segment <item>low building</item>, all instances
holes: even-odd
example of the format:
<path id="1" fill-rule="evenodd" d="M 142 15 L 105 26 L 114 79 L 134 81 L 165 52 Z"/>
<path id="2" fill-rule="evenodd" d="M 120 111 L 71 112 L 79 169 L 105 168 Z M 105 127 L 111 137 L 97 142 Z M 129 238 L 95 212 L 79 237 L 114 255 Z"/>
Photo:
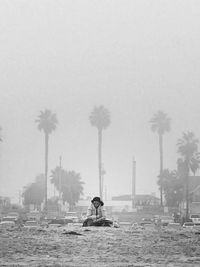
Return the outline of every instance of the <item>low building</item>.
<path id="1" fill-rule="evenodd" d="M 130 211 L 132 210 L 132 202 L 129 200 L 125 201 L 117 200 L 107 200 L 105 201 L 104 202 L 104 206 L 106 207 L 106 211 L 108 215 L 109 214 L 113 212 L 117 212 Z M 80 213 L 84 213 L 88 210 L 87 209 L 91 203 L 91 201 L 89 200 L 79 200 L 79 201 L 76 206 L 76 210 Z"/>
<path id="2" fill-rule="evenodd" d="M 140 195 L 136 195 L 134 201 L 134 206 L 140 209 L 147 206 L 157 206 L 161 203 L 160 202 L 159 198 L 158 198 L 153 195 L 142 194 Z M 132 195 L 120 195 L 122 196 L 118 196 L 112 197 L 112 200 L 117 201 L 131 201 L 132 204 Z"/>
<path id="3" fill-rule="evenodd" d="M 122 195 L 120 196 L 115 196 L 110 200 L 105 200 L 104 203 L 106 210 L 108 214 L 114 212 L 129 212 L 133 211 L 132 204 L 132 196 L 130 195 Z M 137 209 L 140 210 L 146 207 L 154 207 L 159 206 L 159 202 L 160 203 L 159 199 L 152 195 L 136 195 L 135 202 L 136 211 Z M 78 212 L 82 213 L 86 212 L 89 205 L 90 205 L 91 201 L 92 200 L 88 199 L 86 200 L 81 200 L 77 203 L 76 208 Z"/>

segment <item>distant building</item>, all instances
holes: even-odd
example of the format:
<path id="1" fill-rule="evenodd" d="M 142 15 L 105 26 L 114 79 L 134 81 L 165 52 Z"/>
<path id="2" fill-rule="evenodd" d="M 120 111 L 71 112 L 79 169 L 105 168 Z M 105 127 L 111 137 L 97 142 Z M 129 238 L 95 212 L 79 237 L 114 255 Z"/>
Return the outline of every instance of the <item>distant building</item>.
<path id="1" fill-rule="evenodd" d="M 105 200 L 104 203 L 107 213 L 118 212 L 129 212 L 133 211 L 132 206 L 132 195 L 121 195 L 119 196 L 115 196 L 110 200 Z M 159 206 L 160 201 L 159 200 L 159 199 L 152 195 L 136 195 L 135 197 L 136 209 L 140 210 L 144 208 L 145 207 L 154 207 Z M 88 198 L 87 200 L 81 200 L 77 203 L 76 207 L 77 211 L 82 212 L 86 212 L 89 205 L 90 205 L 91 202 Z"/>
<path id="2" fill-rule="evenodd" d="M 113 212 L 117 212 L 128 211 L 128 212 L 132 210 L 132 201 L 128 200 L 123 201 L 119 200 L 107 200 L 103 202 L 106 209 L 106 213 L 108 214 Z M 91 201 L 89 200 L 79 200 L 79 201 L 76 206 L 76 210 L 81 213 L 85 213 L 86 212 L 88 207 L 91 203 Z"/>
<path id="3" fill-rule="evenodd" d="M 134 200 L 136 208 L 137 207 L 151 206 L 155 206 L 159 205 L 160 201 L 156 196 L 152 195 L 144 194 L 140 194 L 142 195 L 135 195 L 135 200 Z M 132 196 L 130 195 L 123 195 L 119 196 L 116 196 L 112 197 L 112 200 L 115 201 L 132 201 Z"/>

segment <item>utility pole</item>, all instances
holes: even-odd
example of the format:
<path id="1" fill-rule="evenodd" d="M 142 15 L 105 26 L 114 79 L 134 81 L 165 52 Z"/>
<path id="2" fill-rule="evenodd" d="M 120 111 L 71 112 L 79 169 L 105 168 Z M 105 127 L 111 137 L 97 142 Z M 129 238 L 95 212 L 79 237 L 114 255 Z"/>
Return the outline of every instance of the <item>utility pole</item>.
<path id="1" fill-rule="evenodd" d="M 62 158 L 60 155 L 59 160 L 59 215 L 61 215 L 61 182 L 62 168 Z"/>
<path id="2" fill-rule="evenodd" d="M 105 186 L 105 201 L 107 201 L 107 186 Z"/>
<path id="3" fill-rule="evenodd" d="M 133 157 L 132 166 L 132 209 L 136 208 L 135 207 L 135 203 L 136 204 L 135 202 L 136 190 L 136 164 L 135 157 Z"/>
<path id="4" fill-rule="evenodd" d="M 62 160 L 62 158 L 60 155 L 59 160 L 59 201 L 61 198 L 61 172 L 62 168 L 61 170 L 62 166 L 61 164 Z"/>
<path id="5" fill-rule="evenodd" d="M 19 189 L 19 204 L 21 207 L 22 202 L 21 204 L 21 191 Z"/>
<path id="6" fill-rule="evenodd" d="M 103 166 L 102 165 L 101 176 L 101 185 L 102 195 L 102 199 L 104 195 L 104 176 L 106 173 L 106 172 Z"/>

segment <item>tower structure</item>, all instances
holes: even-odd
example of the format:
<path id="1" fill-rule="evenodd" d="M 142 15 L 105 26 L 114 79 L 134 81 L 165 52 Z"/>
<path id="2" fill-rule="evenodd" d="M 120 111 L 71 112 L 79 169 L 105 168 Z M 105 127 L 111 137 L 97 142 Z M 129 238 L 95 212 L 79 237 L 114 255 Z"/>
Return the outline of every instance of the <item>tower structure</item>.
<path id="1" fill-rule="evenodd" d="M 136 202 L 135 204 L 136 189 L 136 162 L 135 157 L 133 157 L 132 164 L 132 209 L 135 209 L 135 206 Z"/>

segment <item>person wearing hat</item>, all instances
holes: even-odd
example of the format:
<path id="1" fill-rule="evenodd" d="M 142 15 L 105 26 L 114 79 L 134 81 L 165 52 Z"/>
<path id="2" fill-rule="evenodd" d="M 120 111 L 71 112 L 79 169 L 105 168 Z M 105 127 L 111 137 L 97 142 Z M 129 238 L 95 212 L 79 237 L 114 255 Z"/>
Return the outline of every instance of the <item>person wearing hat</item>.
<path id="1" fill-rule="evenodd" d="M 104 207 L 103 208 L 104 204 L 103 201 L 99 198 L 101 197 L 94 197 L 91 201 L 91 203 L 89 207 L 88 206 L 87 215 L 87 219 L 83 222 L 83 226 L 111 226 L 109 225 L 113 223 L 112 222 L 108 220 L 106 220 L 106 215 Z"/>

